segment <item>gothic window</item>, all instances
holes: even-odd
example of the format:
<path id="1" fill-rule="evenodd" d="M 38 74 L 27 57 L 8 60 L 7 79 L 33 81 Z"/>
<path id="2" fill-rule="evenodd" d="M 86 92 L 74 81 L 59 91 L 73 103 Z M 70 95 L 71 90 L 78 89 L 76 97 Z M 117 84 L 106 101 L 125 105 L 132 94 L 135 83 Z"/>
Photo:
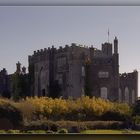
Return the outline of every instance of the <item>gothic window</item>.
<path id="1" fill-rule="evenodd" d="M 101 87 L 101 98 L 107 99 L 107 88 L 105 87 Z"/>
<path id="2" fill-rule="evenodd" d="M 119 89 L 119 99 L 118 97 L 120 103 L 121 101 L 122 103 L 122 92 L 120 88 Z"/>
<path id="3" fill-rule="evenodd" d="M 129 104 L 129 91 L 128 87 L 125 87 L 125 102 Z"/>
<path id="4" fill-rule="evenodd" d="M 41 67 L 39 75 L 39 84 L 40 92 L 42 96 L 46 96 L 45 95 L 47 91 L 44 90 L 46 90 L 46 86 L 48 82 L 47 70 L 43 67 Z"/>
<path id="5" fill-rule="evenodd" d="M 43 85 L 46 79 L 45 78 L 45 72 L 43 68 L 40 73 L 40 77 L 41 85 Z"/>
<path id="6" fill-rule="evenodd" d="M 84 78 L 85 74 L 85 69 L 83 65 L 82 67 L 82 75 Z"/>
<path id="7" fill-rule="evenodd" d="M 135 102 L 135 92 L 133 88 L 132 93 L 132 104 L 136 103 Z"/>

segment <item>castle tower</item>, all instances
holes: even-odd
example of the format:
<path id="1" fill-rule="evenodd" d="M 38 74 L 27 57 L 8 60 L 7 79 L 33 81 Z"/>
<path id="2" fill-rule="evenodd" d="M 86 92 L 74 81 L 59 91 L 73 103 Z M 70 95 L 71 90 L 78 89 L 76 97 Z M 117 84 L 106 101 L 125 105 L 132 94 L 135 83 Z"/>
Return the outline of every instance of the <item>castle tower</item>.
<path id="1" fill-rule="evenodd" d="M 25 74 L 26 74 L 26 67 L 23 66 L 22 69 L 22 73 Z"/>
<path id="2" fill-rule="evenodd" d="M 16 63 L 16 73 L 20 74 L 21 72 L 21 64 L 18 60 L 18 63 Z"/>
<path id="3" fill-rule="evenodd" d="M 115 37 L 114 42 L 114 58 L 115 72 L 117 74 L 119 74 L 119 60 L 118 47 L 118 41 L 117 37 Z"/>
<path id="4" fill-rule="evenodd" d="M 107 43 L 102 44 L 102 52 L 108 56 L 112 56 L 112 44 L 108 42 L 109 43 L 105 42 Z"/>
<path id="5" fill-rule="evenodd" d="M 118 54 L 118 40 L 116 36 L 115 35 L 114 44 L 114 54 Z"/>
<path id="6" fill-rule="evenodd" d="M 114 77 L 115 75 L 114 79 L 115 77 L 114 82 L 114 93 L 117 98 L 116 100 L 120 99 L 119 98 L 119 61 L 118 46 L 118 41 L 117 37 L 115 37 L 114 42 L 114 52 L 113 56 L 114 64 Z"/>

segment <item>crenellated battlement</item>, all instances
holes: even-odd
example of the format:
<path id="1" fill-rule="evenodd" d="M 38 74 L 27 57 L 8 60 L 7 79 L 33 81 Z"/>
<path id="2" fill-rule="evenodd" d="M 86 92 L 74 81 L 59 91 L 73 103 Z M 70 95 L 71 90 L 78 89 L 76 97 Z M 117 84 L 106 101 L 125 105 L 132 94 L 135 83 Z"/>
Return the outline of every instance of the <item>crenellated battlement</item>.
<path id="1" fill-rule="evenodd" d="M 124 73 L 120 74 L 120 79 L 124 79 L 128 80 L 129 79 L 133 79 L 137 78 L 138 72 L 137 70 L 132 71 L 134 72 L 128 73 Z"/>
<path id="2" fill-rule="evenodd" d="M 139 71 L 135 70 L 132 72 L 128 73 L 124 72 L 126 73 L 122 73 L 121 72 L 120 77 L 128 77 L 133 76 L 139 73 L 137 72 Z"/>
<path id="3" fill-rule="evenodd" d="M 38 50 L 33 52 L 33 55 L 29 56 L 28 57 L 30 62 L 36 63 L 34 62 L 39 62 L 39 61 L 44 59 L 45 61 L 46 57 L 50 57 L 48 56 L 53 53 L 58 53 L 56 54 L 60 53 L 64 53 L 71 52 L 73 50 L 82 49 L 80 48 L 89 49 L 87 46 L 79 45 L 75 44 L 77 43 L 73 43 L 70 45 L 65 45 L 65 47 L 59 46 L 59 48 L 55 48 L 54 46 Z"/>

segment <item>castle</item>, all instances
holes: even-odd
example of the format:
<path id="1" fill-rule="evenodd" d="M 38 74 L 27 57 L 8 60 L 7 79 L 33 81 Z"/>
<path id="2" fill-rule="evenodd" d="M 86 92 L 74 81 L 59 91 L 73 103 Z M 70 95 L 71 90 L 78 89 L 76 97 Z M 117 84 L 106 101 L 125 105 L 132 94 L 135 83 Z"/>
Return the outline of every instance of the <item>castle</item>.
<path id="1" fill-rule="evenodd" d="M 119 74 L 119 60 L 118 45 L 118 41 L 117 37 L 115 37 L 113 46 L 110 42 L 105 42 L 102 46 L 101 50 L 94 48 L 93 46 L 89 47 L 80 45 L 73 43 L 69 46 L 67 44 L 64 48 L 60 47 L 58 49 L 53 46 L 51 48 L 34 51 L 34 54 L 28 57 L 29 65 L 29 73 L 25 75 L 27 80 L 28 78 L 30 85 L 30 96 L 47 96 L 55 98 L 56 97 L 61 97 L 66 98 L 71 97 L 75 99 L 83 95 L 99 97 L 113 101 L 124 102 L 131 104 L 135 103 L 138 97 L 138 73 L 136 70 L 131 73 L 127 73 Z M 4 89 L 8 89 L 6 88 L 8 84 L 3 85 L 4 82 L 2 80 L 6 79 L 6 73 L 4 70 L 0 72 L 0 93 L 3 93 Z M 17 70 L 20 74 L 20 65 L 18 62 L 17 66 Z M 11 93 L 11 89 L 9 88 L 9 92 Z M 5 72 L 5 76 L 1 76 L 4 74 Z"/>
<path id="2" fill-rule="evenodd" d="M 87 95 L 92 96 L 104 98 L 113 101 L 126 102 L 130 104 L 134 104 L 138 96 L 138 72 L 135 70 L 134 72 L 126 74 L 119 74 L 119 61 L 118 44 L 118 40 L 115 36 L 114 43 L 113 47 L 111 43 L 107 42 L 103 43 L 101 51 L 92 46 L 88 47 L 83 46 L 72 43 L 71 46 L 66 45 L 64 48 L 60 47 L 57 49 L 52 46 L 52 48 L 38 50 L 37 53 L 35 50 L 33 55 L 29 57 L 29 73 L 31 80 L 31 90 L 32 96 L 43 96 L 58 97 L 62 96 L 62 97 L 66 98 L 70 97 L 77 98 L 83 95 Z M 112 51 L 114 47 L 114 53 Z"/>

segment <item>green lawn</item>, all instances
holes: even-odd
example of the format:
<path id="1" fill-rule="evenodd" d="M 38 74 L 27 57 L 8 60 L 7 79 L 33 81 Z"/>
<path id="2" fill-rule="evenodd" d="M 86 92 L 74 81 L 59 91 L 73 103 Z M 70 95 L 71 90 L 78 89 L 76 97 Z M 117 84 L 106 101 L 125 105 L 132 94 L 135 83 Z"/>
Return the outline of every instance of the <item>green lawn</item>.
<path id="1" fill-rule="evenodd" d="M 129 130 L 125 129 L 126 130 L 87 130 L 80 132 L 83 134 L 140 134 L 140 131 Z"/>

